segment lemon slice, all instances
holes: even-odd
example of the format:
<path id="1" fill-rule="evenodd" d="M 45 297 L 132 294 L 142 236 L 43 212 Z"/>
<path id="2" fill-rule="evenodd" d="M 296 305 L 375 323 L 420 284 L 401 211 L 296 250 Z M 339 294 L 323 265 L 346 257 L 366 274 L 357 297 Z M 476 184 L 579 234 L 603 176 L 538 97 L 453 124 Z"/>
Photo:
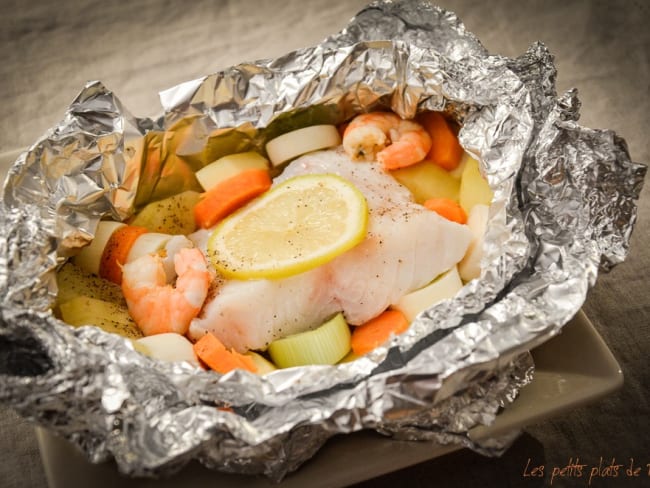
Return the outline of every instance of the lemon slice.
<path id="1" fill-rule="evenodd" d="M 325 263 L 360 243 L 366 235 L 368 212 L 366 200 L 360 191 L 350 182 L 338 176 L 330 174 L 314 174 L 293 177 L 279 184 L 257 199 L 225 219 L 215 228 L 208 241 L 208 257 L 216 269 L 226 277 L 240 279 L 281 278 L 307 271 Z"/>

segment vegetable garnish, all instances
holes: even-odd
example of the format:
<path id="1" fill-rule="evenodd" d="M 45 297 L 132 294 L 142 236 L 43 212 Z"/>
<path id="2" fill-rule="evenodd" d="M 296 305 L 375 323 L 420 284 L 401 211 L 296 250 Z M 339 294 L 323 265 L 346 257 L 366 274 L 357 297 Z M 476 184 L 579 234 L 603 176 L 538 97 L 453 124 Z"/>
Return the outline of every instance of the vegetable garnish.
<path id="1" fill-rule="evenodd" d="M 452 176 L 451 173 L 430 161 L 425 161 L 389 172 L 394 178 L 411 191 L 416 202 L 421 203 L 431 198 L 443 197 L 455 200 L 459 200 L 460 176 L 456 177 Z"/>
<path id="2" fill-rule="evenodd" d="M 227 349 L 215 335 L 207 333 L 193 345 L 194 350 L 199 359 L 205 363 L 209 368 L 220 373 L 224 374 L 235 369 L 243 369 L 252 372 L 257 372 L 257 367 L 251 357 L 235 352 L 237 351 Z"/>
<path id="3" fill-rule="evenodd" d="M 146 228 L 138 226 L 127 225 L 117 229 L 110 237 L 102 254 L 99 269 L 99 276 L 115 283 L 120 284 L 122 280 L 122 266 L 127 262 L 127 258 L 132 247 L 136 240 L 143 234 L 149 232 Z"/>
<path id="4" fill-rule="evenodd" d="M 208 241 L 208 257 L 217 270 L 227 278 L 246 279 L 265 278 L 269 279 L 286 277 L 312 269 L 329 261 L 360 243 L 365 238 L 368 218 L 368 208 L 364 196 L 351 182 L 332 174 L 309 174 L 288 179 L 223 221 L 214 231 Z"/>
<path id="5" fill-rule="evenodd" d="M 67 323 L 74 326 L 94 325 L 102 329 L 107 332 L 114 333 L 130 338 L 138 338 L 142 337 L 142 333 L 128 313 L 126 309 L 114 303 L 86 296 L 81 295 L 73 298 L 59 305 L 59 309 L 62 319 Z"/>
<path id="6" fill-rule="evenodd" d="M 273 166 L 278 166 L 294 158 L 306 153 L 339 145 L 341 142 L 341 137 L 336 126 L 330 125 L 317 125 L 315 126 L 309 126 L 286 133 L 273 139 L 267 143 L 266 149 Z"/>
<path id="7" fill-rule="evenodd" d="M 362 325 L 354 328 L 351 339 L 351 347 L 354 354 L 361 356 L 381 345 L 389 339 L 393 335 L 397 335 L 407 330 L 410 324 L 406 317 L 399 310 L 386 310 L 386 311 Z"/>
<path id="8" fill-rule="evenodd" d="M 193 215 L 193 208 L 199 200 L 200 193 L 192 190 L 188 190 L 163 199 L 149 203 L 144 208 L 139 211 L 129 223 L 136 226 L 146 227 L 151 232 L 175 235 L 180 234 L 186 235 L 191 233 L 197 229 Z"/>
<path id="9" fill-rule="evenodd" d="M 426 112 L 419 115 L 417 120 L 428 132 L 432 140 L 432 144 L 428 154 L 427 159 L 449 171 L 453 170 L 459 165 L 464 151 L 458 140 L 456 135 L 443 115 L 438 112 Z"/>
<path id="10" fill-rule="evenodd" d="M 447 219 L 464 225 L 467 221 L 467 215 L 459 203 L 451 199 L 440 197 L 438 198 L 433 198 L 426 200 L 423 204 L 426 208 L 435 212 Z"/>
<path id="11" fill-rule="evenodd" d="M 125 226 L 125 223 L 105 220 L 101 220 L 97 225 L 94 238 L 87 246 L 83 247 L 77 255 L 73 258 L 73 262 L 82 269 L 87 272 L 99 276 L 100 272 L 100 267 L 102 255 L 107 244 L 113 233 L 120 228 Z"/>
<path id="12" fill-rule="evenodd" d="M 225 217 L 254 198 L 268 190 L 272 184 L 268 170 L 258 169 L 248 169 L 222 181 L 205 193 L 202 198 L 194 207 L 194 214 L 197 225 L 202 228 L 210 228 L 216 224 Z"/>
<path id="13" fill-rule="evenodd" d="M 195 175 L 204 190 L 208 191 L 218 184 L 244 171 L 252 169 L 268 170 L 269 166 L 269 162 L 262 156 L 255 152 L 238 153 L 226 155 L 198 170 Z"/>
<path id="14" fill-rule="evenodd" d="M 350 330 L 341 312 L 316 329 L 295 334 L 273 341 L 269 346 L 268 351 L 274 363 L 281 368 L 314 364 L 335 364 L 348 354 L 350 347 Z"/>
<path id="15" fill-rule="evenodd" d="M 402 297 L 394 304 L 391 307 L 402 312 L 408 321 L 414 321 L 418 314 L 445 299 L 449 299 L 455 296 L 463 286 L 457 267 L 453 266 L 451 269 L 440 275 L 429 284 L 421 288 L 407 294 Z"/>

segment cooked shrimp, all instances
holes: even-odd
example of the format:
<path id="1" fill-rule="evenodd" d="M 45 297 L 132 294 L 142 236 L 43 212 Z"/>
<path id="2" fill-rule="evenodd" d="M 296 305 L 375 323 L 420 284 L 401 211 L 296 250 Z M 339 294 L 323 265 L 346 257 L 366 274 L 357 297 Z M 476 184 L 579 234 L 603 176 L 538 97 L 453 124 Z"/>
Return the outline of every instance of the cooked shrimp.
<path id="1" fill-rule="evenodd" d="M 371 161 L 375 159 L 381 163 L 385 169 L 395 169 L 417 163 L 425 158 L 431 147 L 431 138 L 424 128 L 414 121 L 404 120 L 392 113 L 380 112 L 373 112 L 356 116 L 347 127 L 343 136 L 343 146 L 350 159 Z"/>
<path id="2" fill-rule="evenodd" d="M 210 283 L 210 277 L 205 259 L 197 248 L 182 248 L 174 257 L 175 270 L 178 276 L 174 287 L 166 283 L 166 276 L 161 256 L 153 254 L 145 255 L 125 265 L 123 271 L 122 289 L 130 314 L 138 326 L 146 336 L 162 333 L 173 332 L 185 335 L 192 319 L 198 315 L 207 296 Z"/>

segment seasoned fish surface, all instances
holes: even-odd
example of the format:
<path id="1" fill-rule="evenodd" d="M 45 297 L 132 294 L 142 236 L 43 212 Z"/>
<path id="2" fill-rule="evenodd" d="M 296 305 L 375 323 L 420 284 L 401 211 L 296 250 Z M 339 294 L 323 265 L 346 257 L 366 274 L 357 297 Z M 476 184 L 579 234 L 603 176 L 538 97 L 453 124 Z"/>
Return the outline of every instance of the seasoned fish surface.
<path id="1" fill-rule="evenodd" d="M 349 324 L 358 325 L 376 316 L 404 295 L 425 285 L 462 259 L 471 239 L 471 233 L 467 227 L 447 220 L 413 201 L 410 192 L 375 163 L 354 162 L 340 149 L 310 153 L 293 161 L 276 180 L 275 184 L 294 176 L 309 174 L 336 174 L 352 182 L 365 196 L 369 209 L 368 231 L 365 241 L 321 267 L 288 278 L 273 280 L 225 280 L 190 327 L 190 334 L 195 340 L 208 331 L 213 333 L 227 346 L 243 352 L 249 349 L 264 349 L 273 340 L 291 334 L 315 328 L 337 312 L 342 311 Z"/>

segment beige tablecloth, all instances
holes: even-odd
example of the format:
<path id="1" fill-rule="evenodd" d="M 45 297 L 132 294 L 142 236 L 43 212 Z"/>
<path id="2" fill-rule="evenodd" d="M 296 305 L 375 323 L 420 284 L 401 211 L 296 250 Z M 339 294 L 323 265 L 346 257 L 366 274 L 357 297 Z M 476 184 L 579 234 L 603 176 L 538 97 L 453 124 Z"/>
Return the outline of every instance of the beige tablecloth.
<path id="1" fill-rule="evenodd" d="M 60 118 L 65 108 L 87 80 L 99 79 L 115 92 L 132 113 L 142 116 L 158 114 L 157 91 L 242 61 L 276 56 L 296 48 L 312 45 L 341 28 L 366 2 L 362 0 L 298 0 L 188 1 L 140 0 L 117 2 L 90 0 L 34 1 L 1 0 L 3 25 L 0 31 L 0 153 L 27 146 Z M 648 282 L 650 255 L 650 200 L 647 186 L 642 195 L 638 222 L 629 259 L 608 275 L 601 275 L 584 308 L 619 361 L 626 377 L 624 387 L 609 397 L 542 424 L 532 426 L 501 459 L 487 459 L 466 450 L 367 482 L 364 486 L 548 486 L 549 477 L 535 479 L 522 476 L 529 457 L 550 465 L 562 466 L 574 458 L 598 464 L 599 458 L 650 463 L 648 351 L 650 347 L 650 296 Z M 506 1 L 441 0 L 438 4 L 457 13 L 491 52 L 511 56 L 521 55 L 534 40 L 544 41 L 556 58 L 558 92 L 577 86 L 583 104 L 581 124 L 594 128 L 612 128 L 627 140 L 634 161 L 650 162 L 648 145 L 650 52 L 650 4 L 642 0 L 596 1 Z M 0 410 L 0 486 L 7 488 L 46 486 L 32 428 L 8 410 Z M 650 478 L 626 479 L 601 479 L 598 487 L 650 486 Z M 563 479 L 561 486 L 586 486 L 586 478 Z"/>

